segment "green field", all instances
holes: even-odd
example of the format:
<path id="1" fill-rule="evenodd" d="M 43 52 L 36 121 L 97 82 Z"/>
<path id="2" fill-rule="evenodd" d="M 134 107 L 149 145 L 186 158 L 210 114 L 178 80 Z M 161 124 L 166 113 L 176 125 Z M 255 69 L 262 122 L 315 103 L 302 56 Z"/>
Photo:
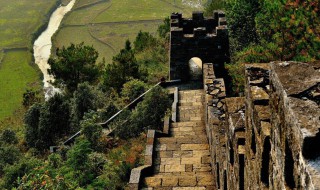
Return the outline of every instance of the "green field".
<path id="1" fill-rule="evenodd" d="M 94 48 L 97 49 L 100 55 L 100 61 L 104 57 L 107 63 L 111 62 L 114 55 L 119 52 L 120 49 L 124 47 L 124 44 L 127 39 L 133 41 L 140 30 L 149 32 L 155 34 L 159 24 L 161 24 L 163 19 L 168 16 L 173 12 L 182 12 L 185 17 L 190 17 L 192 12 L 192 11 L 201 9 L 201 7 L 197 7 L 191 4 L 195 2 L 207 2 L 204 0 L 142 0 L 78 0 L 75 5 L 72 12 L 67 15 L 63 21 L 63 25 L 54 38 L 54 46 L 57 47 L 67 46 L 71 43 L 78 43 L 83 42 L 88 45 L 93 45 Z"/>
<path id="2" fill-rule="evenodd" d="M 32 59 L 32 55 L 30 50 L 32 47 L 32 40 L 39 29 L 44 25 L 48 18 L 48 14 L 55 6 L 58 0 L 0 0 L 0 93 L 0 127 L 2 127 L 4 118 L 12 116 L 21 108 L 22 95 L 26 88 L 30 86 L 37 86 L 39 89 L 39 84 L 41 83 L 40 74 L 37 68 L 31 65 Z"/>
<path id="3" fill-rule="evenodd" d="M 21 105 L 22 99 L 22 95 L 25 91 L 27 87 L 39 87 L 37 82 L 40 78 L 39 73 L 29 64 L 32 62 L 32 58 L 27 51 L 13 51 L 5 54 L 3 61 L 0 67 L 0 93 L 1 91 L 0 100 L 1 104 L 0 111 L 0 120 L 4 118 L 4 116 L 10 115 Z"/>

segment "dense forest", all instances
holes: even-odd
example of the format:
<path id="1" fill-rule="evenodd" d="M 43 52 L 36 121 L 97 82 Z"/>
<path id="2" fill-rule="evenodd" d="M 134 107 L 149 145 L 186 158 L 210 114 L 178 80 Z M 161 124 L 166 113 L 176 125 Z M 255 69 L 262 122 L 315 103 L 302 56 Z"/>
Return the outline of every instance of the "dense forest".
<path id="1" fill-rule="evenodd" d="M 125 189 L 131 169 L 143 163 L 143 154 L 145 142 L 145 131 L 150 128 L 161 129 L 162 125 L 162 120 L 171 104 L 168 92 L 160 87 L 155 88 L 132 110 L 126 110 L 113 122 L 107 126 L 115 130 L 113 136 L 104 136 L 104 129 L 100 123 L 105 121 L 153 85 L 158 82 L 161 77 L 168 77 L 169 21 L 167 17 L 159 27 L 157 36 L 141 31 L 133 42 L 127 41 L 121 51 L 113 57 L 112 63 L 97 62 L 99 55 L 93 47 L 82 44 L 74 44 L 56 50 L 56 55 L 52 56 L 49 61 L 51 68 L 49 72 L 56 78 L 54 85 L 62 89 L 61 93 L 55 95 L 45 103 L 41 92 L 30 90 L 26 91 L 23 96 L 23 105 L 27 110 L 24 121 L 25 125 L 24 138 L 18 137 L 10 128 L 0 132 L 0 189 Z M 243 92 L 244 70 L 244 63 L 259 63 L 279 60 L 286 61 L 291 60 L 307 62 L 317 61 L 320 57 L 320 1 L 278 0 L 267 1 L 257 0 L 212 0 L 207 3 L 205 9 L 206 14 L 210 15 L 214 9 L 222 9 L 226 12 L 230 34 L 231 63 L 227 63 L 227 68 L 232 79 L 234 95 Z M 61 145 L 68 137 L 81 130 L 81 135 L 77 138 L 72 146 Z M 59 146 L 56 153 L 50 153 L 49 146 Z"/>

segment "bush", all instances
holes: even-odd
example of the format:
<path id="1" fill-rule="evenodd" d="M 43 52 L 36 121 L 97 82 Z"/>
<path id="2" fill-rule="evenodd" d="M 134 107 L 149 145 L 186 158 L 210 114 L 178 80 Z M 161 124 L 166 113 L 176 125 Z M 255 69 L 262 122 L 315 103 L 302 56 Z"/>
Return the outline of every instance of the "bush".
<path id="1" fill-rule="evenodd" d="M 16 134 L 15 132 L 9 129 L 7 129 L 3 131 L 0 138 L 1 141 L 6 143 L 9 144 L 17 144 L 18 142 L 18 138 L 17 140 Z"/>
<path id="2" fill-rule="evenodd" d="M 144 82 L 137 79 L 133 79 L 123 85 L 123 90 L 122 88 L 121 95 L 123 100 L 125 104 L 128 104 L 134 100 L 138 97 L 143 93 L 146 91 L 147 86 Z"/>
<path id="3" fill-rule="evenodd" d="M 31 158 L 25 158 L 21 159 L 18 163 L 16 163 L 13 165 L 9 165 L 6 167 L 4 169 L 5 174 L 3 178 L 4 182 L 4 188 L 11 189 L 18 186 L 18 179 L 22 177 L 26 174 L 30 173 L 32 169 L 37 167 L 41 165 L 42 163 L 41 161 L 33 157 L 29 157 Z"/>
<path id="4" fill-rule="evenodd" d="M 171 105 L 171 101 L 168 94 L 165 90 L 160 87 L 156 87 L 148 93 L 145 97 L 143 101 L 138 104 L 136 108 L 132 111 L 127 122 L 123 124 L 118 122 L 118 125 L 115 131 L 116 135 L 123 139 L 139 136 L 144 130 L 151 129 L 162 130 L 163 126 L 162 120 L 164 117 L 166 112 Z"/>

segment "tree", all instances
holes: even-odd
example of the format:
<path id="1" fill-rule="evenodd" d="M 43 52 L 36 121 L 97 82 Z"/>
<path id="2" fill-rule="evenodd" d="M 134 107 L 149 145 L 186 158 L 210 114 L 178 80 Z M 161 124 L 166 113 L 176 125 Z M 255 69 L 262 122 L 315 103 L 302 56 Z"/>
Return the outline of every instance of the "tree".
<path id="1" fill-rule="evenodd" d="M 28 108 L 35 103 L 39 103 L 41 99 L 39 95 L 39 91 L 36 91 L 32 89 L 27 89 L 25 93 L 24 91 L 23 97 L 23 101 L 22 103 L 25 108 Z"/>
<path id="2" fill-rule="evenodd" d="M 52 69 L 48 69 L 49 74 L 53 75 L 56 80 L 54 83 L 59 85 L 66 86 L 67 90 L 71 92 L 71 93 L 76 90 L 78 84 L 86 81 L 90 83 L 96 82 L 100 74 L 100 71 L 99 67 L 104 63 L 96 63 L 98 56 L 98 52 L 91 46 L 86 46 L 82 43 L 77 45 L 71 44 L 68 48 L 63 47 L 62 49 L 57 49 L 56 53 L 57 57 L 49 59 L 48 63 Z"/>
<path id="3" fill-rule="evenodd" d="M 258 43 L 259 41 L 257 33 L 256 25 L 255 21 L 256 15 L 260 10 L 260 5 L 259 1 L 245 0 L 226 0 L 226 13 L 228 24 L 230 31 L 230 37 L 232 38 L 231 43 L 233 46 L 231 47 L 233 51 L 241 50 L 253 43 Z"/>
<path id="4" fill-rule="evenodd" d="M 213 15 L 213 11 L 216 10 L 221 10 L 225 9 L 225 0 L 208 0 L 206 4 L 205 5 L 204 10 L 205 8 L 205 15 L 207 16 L 211 16 Z"/>
<path id="5" fill-rule="evenodd" d="M 69 105 L 67 101 L 63 96 L 59 94 L 55 94 L 53 97 L 43 104 L 36 104 L 31 107 L 27 112 L 25 116 L 26 132 L 26 141 L 29 146 L 37 148 L 39 150 L 43 150 L 49 148 L 49 146 L 54 145 L 58 139 L 65 135 L 69 132 L 70 121 L 69 115 L 70 117 Z"/>
<path id="6" fill-rule="evenodd" d="M 147 48 L 148 48 L 155 45 L 156 41 L 156 39 L 148 32 L 143 32 L 140 30 L 134 42 L 134 49 L 136 52 L 140 52 Z"/>
<path id="7" fill-rule="evenodd" d="M 97 123 L 99 118 L 97 114 L 93 112 L 92 113 L 88 113 L 86 114 L 84 119 L 81 122 L 82 133 L 83 133 L 86 138 L 90 143 L 93 149 L 95 148 L 93 147 L 97 147 L 99 139 L 101 138 L 102 132 L 102 126 L 98 124 Z"/>
<path id="8" fill-rule="evenodd" d="M 8 144 L 14 144 L 18 143 L 18 138 L 17 140 L 16 134 L 15 132 L 9 129 L 7 129 L 3 131 L 0 138 L 1 142 L 4 142 Z"/>
<path id="9" fill-rule="evenodd" d="M 161 130 L 163 126 L 162 120 L 165 116 L 166 112 L 171 105 L 171 101 L 166 91 L 160 87 L 156 87 L 147 94 L 142 102 L 140 102 L 132 112 L 130 115 L 127 111 L 125 117 L 121 121 L 123 122 L 118 125 L 116 125 L 120 122 L 115 123 L 116 127 L 115 131 L 116 135 L 121 138 L 125 139 L 138 136 L 144 131 L 148 129 L 152 129 Z"/>
<path id="10" fill-rule="evenodd" d="M 147 87 L 145 83 L 144 82 L 137 79 L 134 79 L 128 82 L 123 85 L 123 90 L 122 88 L 121 95 L 122 97 L 124 102 L 127 104 L 133 101 L 134 100 L 143 93 L 145 92 Z"/>
<path id="11" fill-rule="evenodd" d="M 25 134 L 25 138 L 28 146 L 31 147 L 36 147 L 37 142 L 39 141 L 38 136 L 39 138 L 38 126 L 39 128 L 39 123 L 41 111 L 42 104 L 37 103 L 35 104 L 29 108 L 25 115 L 24 121 L 26 130 Z"/>
<path id="12" fill-rule="evenodd" d="M 80 121 L 81 121 L 85 113 L 89 112 L 91 110 L 95 111 L 103 106 L 103 93 L 98 90 L 87 82 L 79 84 L 77 90 L 73 93 L 73 97 L 70 102 L 71 106 L 71 114 L 72 124 L 73 130 L 78 130 L 79 128 Z"/>
<path id="13" fill-rule="evenodd" d="M 170 19 L 171 18 L 167 17 L 163 20 L 163 24 L 159 25 L 158 29 L 157 30 L 158 33 L 160 37 L 165 39 L 169 40 L 170 24 Z"/>
<path id="14" fill-rule="evenodd" d="M 129 40 L 127 40 L 124 49 L 120 50 L 120 53 L 113 57 L 113 63 L 106 66 L 106 68 L 104 76 L 104 85 L 106 89 L 113 88 L 117 90 L 119 93 L 121 89 L 124 83 L 125 83 L 133 78 L 139 79 L 143 77 L 145 77 L 144 76 L 140 69 L 136 59 L 135 56 L 134 52 L 131 47 L 131 44 Z"/>

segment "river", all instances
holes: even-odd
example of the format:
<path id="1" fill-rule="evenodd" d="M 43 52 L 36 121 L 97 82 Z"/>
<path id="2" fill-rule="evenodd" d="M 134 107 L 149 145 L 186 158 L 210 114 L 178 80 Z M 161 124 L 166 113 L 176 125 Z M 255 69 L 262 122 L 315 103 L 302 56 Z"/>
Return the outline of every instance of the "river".
<path id="1" fill-rule="evenodd" d="M 59 92 L 59 89 L 54 87 L 53 85 L 48 82 L 49 81 L 54 81 L 54 80 L 53 76 L 48 74 L 47 70 L 51 67 L 48 64 L 48 60 L 50 56 L 51 52 L 52 44 L 51 38 L 55 32 L 59 29 L 60 24 L 65 14 L 69 12 L 75 4 L 76 0 L 72 0 L 67 6 L 59 6 L 52 14 L 49 21 L 47 29 L 43 32 L 41 34 L 35 41 L 33 46 L 35 62 L 38 66 L 43 74 L 43 82 L 44 86 L 45 98 L 46 100 L 52 96 L 57 92 Z"/>

